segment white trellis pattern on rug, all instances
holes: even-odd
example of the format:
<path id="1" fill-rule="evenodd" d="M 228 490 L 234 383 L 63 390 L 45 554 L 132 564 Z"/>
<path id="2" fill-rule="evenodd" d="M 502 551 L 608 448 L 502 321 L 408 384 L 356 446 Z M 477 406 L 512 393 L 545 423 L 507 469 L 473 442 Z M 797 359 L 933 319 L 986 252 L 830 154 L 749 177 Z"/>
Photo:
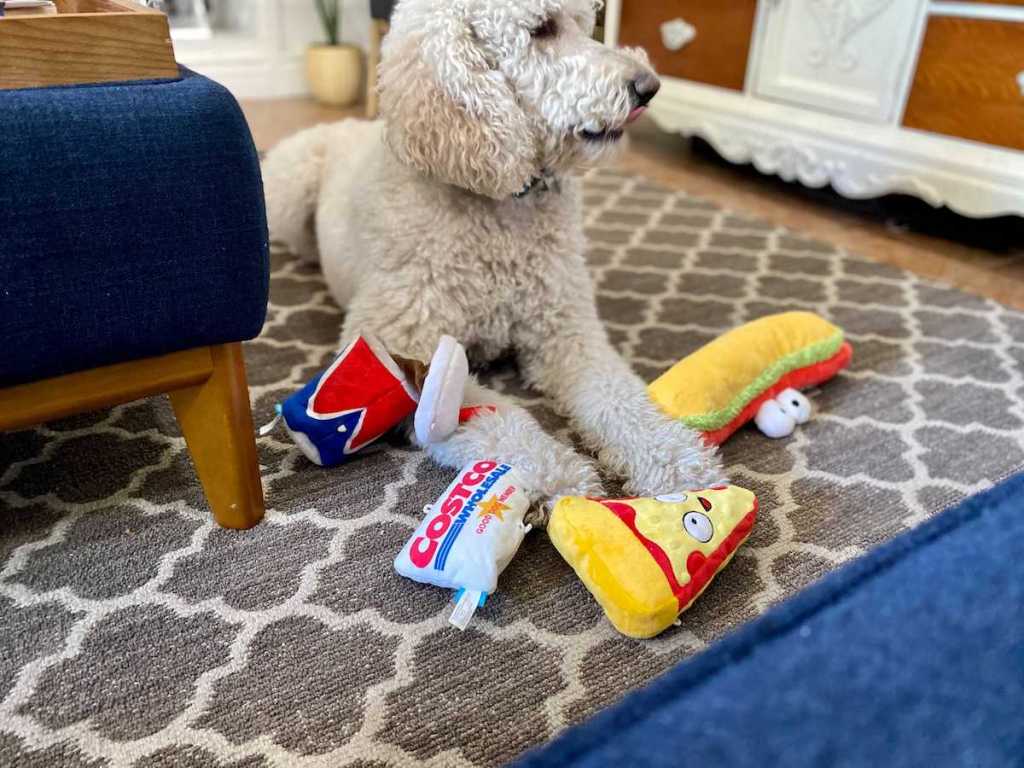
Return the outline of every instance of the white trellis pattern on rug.
<path id="1" fill-rule="evenodd" d="M 0 438 L 0 737 L 0 765 L 160 766 L 360 765 L 459 766 L 500 764 L 584 718 L 831 569 L 1024 466 L 1024 315 L 626 175 L 604 170 L 587 178 L 587 224 L 601 308 L 614 342 L 648 379 L 724 330 L 761 315 L 796 307 L 818 311 L 846 328 L 857 352 L 854 366 L 813 396 L 819 413 L 789 441 L 773 442 L 745 429 L 724 448 L 731 475 L 760 494 L 763 513 L 747 546 L 675 630 L 643 644 L 619 637 L 541 533 L 532 535 L 469 632 L 448 628 L 448 595 L 395 577 L 390 561 L 413 528 L 424 503 L 436 497 L 452 475 L 397 441 L 344 468 L 325 472 L 309 465 L 279 434 L 259 441 L 269 509 L 265 523 L 246 534 L 221 531 L 210 520 L 168 406 L 154 399 Z M 257 421 L 328 362 L 336 350 L 340 315 L 316 270 L 275 252 L 270 315 L 262 337 L 246 346 Z M 553 433 L 572 441 L 573 433 L 538 394 L 521 389 L 514 370 L 506 366 L 485 374 L 497 387 L 523 401 Z"/>

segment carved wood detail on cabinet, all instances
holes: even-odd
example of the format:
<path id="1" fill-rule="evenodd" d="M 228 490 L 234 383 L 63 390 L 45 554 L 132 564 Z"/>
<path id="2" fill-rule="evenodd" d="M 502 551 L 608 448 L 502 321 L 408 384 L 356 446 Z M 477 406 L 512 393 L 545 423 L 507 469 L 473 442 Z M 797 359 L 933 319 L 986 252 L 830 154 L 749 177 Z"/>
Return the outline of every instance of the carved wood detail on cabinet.
<path id="1" fill-rule="evenodd" d="M 765 5 L 758 58 L 752 67 L 753 92 L 760 97 L 860 119 L 881 122 L 895 120 L 902 101 L 927 0 L 779 0 Z"/>
<path id="2" fill-rule="evenodd" d="M 818 68 L 833 66 L 842 71 L 852 71 L 860 64 L 861 53 L 852 44 L 855 37 L 880 15 L 894 0 L 808 0 L 807 7 L 819 29 L 820 41 L 811 48 L 808 55 L 810 64 Z"/>
<path id="3" fill-rule="evenodd" d="M 971 217 L 1024 215 L 1024 140 L 1024 0 L 607 0 L 609 40 L 646 49 L 663 77 L 663 88 L 649 114 L 663 130 L 706 139 L 727 160 L 812 187 L 830 185 L 847 198 L 861 199 L 889 194 L 908 194 Z"/>

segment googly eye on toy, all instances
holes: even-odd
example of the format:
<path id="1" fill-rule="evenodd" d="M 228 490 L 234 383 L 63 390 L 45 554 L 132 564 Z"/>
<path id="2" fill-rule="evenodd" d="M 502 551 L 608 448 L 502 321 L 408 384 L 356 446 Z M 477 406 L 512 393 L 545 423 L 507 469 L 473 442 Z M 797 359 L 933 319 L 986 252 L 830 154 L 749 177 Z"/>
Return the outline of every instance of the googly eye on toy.
<path id="1" fill-rule="evenodd" d="M 795 389 L 788 388 L 775 397 L 775 402 L 777 402 L 782 410 L 792 418 L 799 425 L 807 423 L 810 419 L 812 415 L 812 406 L 810 402 L 802 393 Z"/>
<path id="2" fill-rule="evenodd" d="M 692 511 L 684 515 L 683 520 L 683 526 L 687 533 L 699 542 L 704 543 L 710 541 L 714 534 L 714 527 L 710 519 L 706 514 L 700 512 Z"/>
<path id="3" fill-rule="evenodd" d="M 765 401 L 759 409 L 755 418 L 755 423 L 758 428 L 765 436 L 775 439 L 787 437 L 793 434 L 797 425 L 806 423 L 810 420 L 812 413 L 812 407 L 810 401 L 801 393 L 795 389 L 789 388 L 781 392 L 773 399 Z"/>
<path id="4" fill-rule="evenodd" d="M 758 428 L 765 436 L 775 439 L 791 436 L 795 430 L 796 422 L 794 418 L 782 408 L 780 404 L 774 400 L 767 400 L 760 407 L 755 418 L 755 423 Z"/>

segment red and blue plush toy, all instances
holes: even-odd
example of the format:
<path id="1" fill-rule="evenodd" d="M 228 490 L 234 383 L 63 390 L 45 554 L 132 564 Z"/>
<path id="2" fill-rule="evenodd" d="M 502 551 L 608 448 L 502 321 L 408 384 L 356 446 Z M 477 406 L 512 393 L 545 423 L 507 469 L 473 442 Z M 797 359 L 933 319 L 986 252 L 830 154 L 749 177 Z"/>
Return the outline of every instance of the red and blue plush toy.
<path id="1" fill-rule="evenodd" d="M 389 354 L 377 340 L 369 336 L 359 336 L 347 346 L 330 366 L 279 407 L 279 413 L 295 443 L 310 460 L 319 466 L 330 467 L 346 463 L 357 453 L 415 414 L 415 432 L 422 443 L 436 442 L 447 437 L 458 427 L 463 396 L 468 373 L 468 364 L 464 348 L 451 337 L 443 337 L 429 365 Z"/>

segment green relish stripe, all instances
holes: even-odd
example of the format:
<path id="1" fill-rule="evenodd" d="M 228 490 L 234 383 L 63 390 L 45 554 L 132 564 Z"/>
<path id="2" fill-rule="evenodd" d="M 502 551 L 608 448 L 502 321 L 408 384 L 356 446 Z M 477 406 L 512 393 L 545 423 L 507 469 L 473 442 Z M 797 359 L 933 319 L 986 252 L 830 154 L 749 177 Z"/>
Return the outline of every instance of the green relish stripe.
<path id="1" fill-rule="evenodd" d="M 825 361 L 837 354 L 844 341 L 844 333 L 839 330 L 830 337 L 803 348 L 781 358 L 766 369 L 724 408 L 705 414 L 684 417 L 680 420 L 688 426 L 702 432 L 714 431 L 723 427 L 737 417 L 750 402 L 784 376 L 796 370 Z"/>

